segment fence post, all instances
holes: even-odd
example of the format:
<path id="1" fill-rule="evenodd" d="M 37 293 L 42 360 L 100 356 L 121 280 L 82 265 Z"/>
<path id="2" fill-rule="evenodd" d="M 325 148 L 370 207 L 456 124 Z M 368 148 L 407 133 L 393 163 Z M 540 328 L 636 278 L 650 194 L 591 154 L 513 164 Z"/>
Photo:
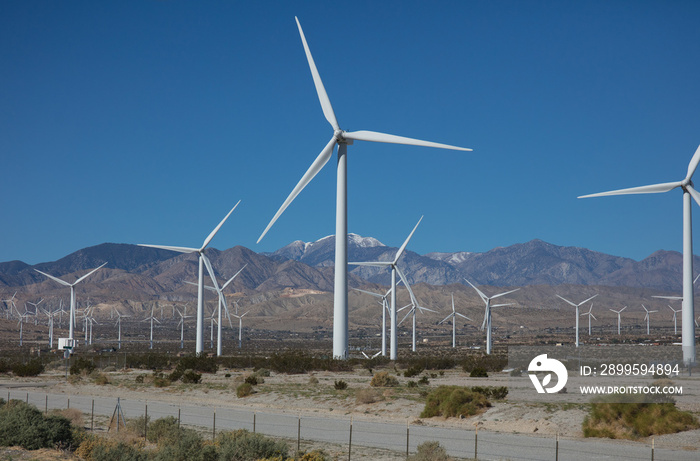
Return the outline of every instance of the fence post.
<path id="1" fill-rule="evenodd" d="M 213 415 L 213 431 L 212 440 L 215 440 L 216 430 L 216 408 L 214 408 Z"/>
<path id="2" fill-rule="evenodd" d="M 47 414 L 48 410 L 48 393 L 45 398 L 45 415 Z"/>
<path id="3" fill-rule="evenodd" d="M 651 455 L 651 461 L 654 461 L 654 451 L 655 445 L 654 438 L 652 438 L 652 442 Z"/>
<path id="4" fill-rule="evenodd" d="M 407 419 L 406 424 L 406 457 L 408 460 L 409 454 L 409 423 Z"/>
<path id="5" fill-rule="evenodd" d="M 146 400 L 145 407 L 144 426 L 144 440 L 147 441 L 147 436 L 148 416 L 148 409 L 147 402 Z"/>
<path id="6" fill-rule="evenodd" d="M 555 461 L 558 461 L 558 457 L 559 441 L 559 436 L 558 431 L 556 435 L 555 450 Z"/>
<path id="7" fill-rule="evenodd" d="M 67 409 L 70 409 L 70 397 L 68 397 L 67 402 Z"/>
<path id="8" fill-rule="evenodd" d="M 297 452 L 301 451 L 300 450 L 300 433 L 301 423 L 300 414 L 298 417 L 298 428 L 297 447 Z"/>
<path id="9" fill-rule="evenodd" d="M 180 429 L 181 419 L 181 409 L 179 406 L 178 411 L 178 430 Z"/>
<path id="10" fill-rule="evenodd" d="M 475 433 L 474 452 L 474 459 L 476 460 L 478 459 L 477 455 L 478 451 L 477 452 L 478 444 L 478 427 L 479 427 L 478 423 L 475 423 Z"/>
<path id="11" fill-rule="evenodd" d="M 92 399 L 91 419 L 91 432 L 94 432 L 94 399 Z"/>
<path id="12" fill-rule="evenodd" d="M 349 439 L 348 459 L 348 461 L 350 461 L 351 457 L 352 438 L 353 422 L 353 416 L 351 416 L 350 428 Z"/>
<path id="13" fill-rule="evenodd" d="M 26 396 L 26 404 L 28 404 L 28 397 L 29 395 L 27 391 Z"/>

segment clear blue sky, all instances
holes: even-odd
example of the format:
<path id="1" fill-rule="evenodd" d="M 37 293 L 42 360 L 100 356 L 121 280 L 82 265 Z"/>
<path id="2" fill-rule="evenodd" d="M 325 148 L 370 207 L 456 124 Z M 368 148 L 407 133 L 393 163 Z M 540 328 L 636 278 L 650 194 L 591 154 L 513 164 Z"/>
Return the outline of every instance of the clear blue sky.
<path id="1" fill-rule="evenodd" d="M 581 194 L 682 179 L 700 138 L 700 1 L 359 1 L 345 2 L 5 1 L 0 3 L 0 195 L 0 262 L 17 259 L 32 263 L 54 260 L 86 246 L 107 242 L 198 246 L 238 199 L 243 201 L 211 245 L 221 249 L 241 244 L 258 252 L 271 251 L 297 239 L 311 241 L 334 233 L 335 171 L 334 158 L 294 202 L 259 245 L 254 241 L 332 134 L 322 115 L 294 19 L 298 15 L 341 126 L 348 131 L 366 129 L 471 147 L 471 153 L 361 142 L 349 147 L 349 230 L 398 247 L 421 215 L 426 216 L 408 248 L 419 253 L 438 251 L 481 251 L 535 239 L 640 259 L 659 249 L 681 250 L 681 193 L 577 200 Z"/>

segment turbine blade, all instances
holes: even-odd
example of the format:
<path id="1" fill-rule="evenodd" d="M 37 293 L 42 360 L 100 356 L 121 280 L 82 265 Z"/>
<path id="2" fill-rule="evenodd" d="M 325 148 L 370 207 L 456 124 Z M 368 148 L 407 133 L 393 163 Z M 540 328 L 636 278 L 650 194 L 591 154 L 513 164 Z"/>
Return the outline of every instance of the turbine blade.
<path id="1" fill-rule="evenodd" d="M 296 21 L 303 44 L 308 63 L 311 71 L 314 83 L 324 115 L 327 120 L 332 126 L 335 131 L 340 129 L 328 96 L 317 69 L 298 18 L 295 16 Z"/>
<path id="2" fill-rule="evenodd" d="M 681 300 L 684 298 L 680 296 L 651 296 L 655 298 L 674 300 Z"/>
<path id="3" fill-rule="evenodd" d="M 387 267 L 392 265 L 394 263 L 390 262 L 376 261 L 378 262 L 348 262 L 349 265 L 365 266 L 378 267 Z"/>
<path id="4" fill-rule="evenodd" d="M 362 355 L 367 359 L 371 358 L 363 351 L 361 351 Z"/>
<path id="5" fill-rule="evenodd" d="M 403 318 L 398 324 L 399 325 L 401 325 L 406 318 L 407 318 L 411 315 L 414 310 L 415 309 L 411 309 Z"/>
<path id="6" fill-rule="evenodd" d="M 455 312 L 455 315 L 457 315 L 467 320 L 471 321 L 473 320 L 468 317 L 462 314 Z"/>
<path id="7" fill-rule="evenodd" d="M 697 192 L 692 186 L 688 185 L 686 187 L 691 196 L 698 205 L 700 205 L 700 193 Z"/>
<path id="8" fill-rule="evenodd" d="M 454 296 L 452 292 L 451 296 L 452 302 L 452 311 L 453 313 L 457 311 L 455 311 Z"/>
<path id="9" fill-rule="evenodd" d="M 205 265 L 215 288 L 218 293 L 220 291 L 218 283 L 213 268 L 209 259 L 202 253 L 200 255 L 201 259 L 202 258 Z"/>
<path id="10" fill-rule="evenodd" d="M 414 305 L 418 305 L 417 299 L 416 298 L 403 272 L 396 266 L 395 267 L 397 272 L 400 278 L 406 287 L 409 293 L 410 297 L 411 300 Z"/>
<path id="11" fill-rule="evenodd" d="M 265 229 L 257 241 L 259 243 L 279 217 L 286 209 L 296 197 L 306 186 L 325 165 L 331 157 L 336 141 L 335 137 L 333 137 L 320 153 L 295 187 L 284 202 Z"/>
<path id="12" fill-rule="evenodd" d="M 591 297 L 579 304 L 579 306 L 584 304 L 593 299 L 597 296 L 599 295 L 597 294 Z"/>
<path id="13" fill-rule="evenodd" d="M 606 196 L 635 194 L 658 193 L 662 193 L 667 192 L 677 187 L 682 186 L 682 182 L 669 182 L 671 183 L 666 183 L 622 189 L 580 196 L 577 198 L 588 198 Z"/>
<path id="14" fill-rule="evenodd" d="M 34 269 L 34 270 L 51 279 L 65 286 L 71 286 L 71 284 L 65 281 L 53 276 L 43 272 L 37 269 Z"/>
<path id="15" fill-rule="evenodd" d="M 450 318 L 453 317 L 453 314 L 450 314 L 437 324 L 441 324 Z"/>
<path id="16" fill-rule="evenodd" d="M 221 288 L 222 291 L 238 276 L 247 265 L 246 263 L 239 271 L 224 284 Z"/>
<path id="17" fill-rule="evenodd" d="M 88 273 L 77 279 L 73 284 L 74 285 L 78 284 L 80 282 L 85 279 L 98 270 L 103 267 L 108 263 L 106 262 L 100 266 L 94 269 Z"/>
<path id="18" fill-rule="evenodd" d="M 598 320 L 597 319 L 591 312 L 590 315 L 594 320 Z"/>
<path id="19" fill-rule="evenodd" d="M 504 303 L 506 304 L 501 304 L 491 305 L 490 307 L 492 308 L 497 307 L 501 307 L 514 305 L 514 303 Z"/>
<path id="20" fill-rule="evenodd" d="M 183 253 L 191 253 L 198 252 L 198 249 L 194 248 L 185 247 L 171 246 L 160 245 L 144 244 L 138 244 L 138 246 L 148 247 L 168 250 Z"/>
<path id="21" fill-rule="evenodd" d="M 563 300 L 569 304 L 575 307 L 577 307 L 577 305 L 570 301 L 557 294 L 556 296 Z"/>
<path id="22" fill-rule="evenodd" d="M 485 328 L 489 311 L 488 307 L 485 311 L 484 319 L 482 323 L 481 330 L 483 331 Z"/>
<path id="23" fill-rule="evenodd" d="M 507 292 L 498 294 L 491 297 L 491 299 L 493 299 L 510 294 L 519 290 L 521 288 L 518 288 Z"/>
<path id="24" fill-rule="evenodd" d="M 488 299 L 484 293 L 482 292 L 468 280 L 466 278 L 463 280 L 467 281 L 467 283 L 475 289 L 483 301 L 486 303 Z"/>
<path id="25" fill-rule="evenodd" d="M 700 145 L 694 154 L 688 166 L 686 180 L 690 179 L 694 173 L 697 167 L 700 162 Z"/>
<path id="26" fill-rule="evenodd" d="M 421 217 L 407 238 L 399 249 L 396 255 L 394 260 L 394 264 L 396 264 L 401 256 L 406 247 L 423 218 L 423 216 L 421 216 Z"/>
<path id="27" fill-rule="evenodd" d="M 346 132 L 342 133 L 344 138 L 353 140 L 377 142 L 407 145 L 429 147 L 462 151 L 472 151 L 472 149 L 428 141 L 376 132 L 375 131 L 364 131 Z"/>
<path id="28" fill-rule="evenodd" d="M 240 203 L 241 201 L 240 199 L 233 207 L 229 212 L 223 219 L 209 235 L 205 240 L 202 246 L 198 251 L 203 251 L 208 245 L 213 238 L 220 229 L 224 223 Z"/>
<path id="29" fill-rule="evenodd" d="M 379 294 L 372 292 L 355 288 L 352 289 L 356 291 L 357 291 L 374 296 L 379 298 L 383 298 L 383 296 Z"/>

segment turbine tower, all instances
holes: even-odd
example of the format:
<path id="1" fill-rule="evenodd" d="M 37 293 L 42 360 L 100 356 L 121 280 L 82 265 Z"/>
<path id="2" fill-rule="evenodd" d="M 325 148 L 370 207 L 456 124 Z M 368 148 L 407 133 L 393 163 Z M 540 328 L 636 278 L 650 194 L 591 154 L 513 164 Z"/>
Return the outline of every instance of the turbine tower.
<path id="1" fill-rule="evenodd" d="M 592 308 L 593 304 L 591 302 L 591 306 L 589 307 L 589 311 L 587 312 L 582 313 L 581 316 L 588 316 L 588 335 L 591 336 L 591 318 L 597 320 L 597 319 L 592 313 Z"/>
<path id="2" fill-rule="evenodd" d="M 608 309 L 611 311 L 616 313 L 618 317 L 618 326 L 617 324 L 618 335 L 620 335 L 621 316 L 621 312 L 625 310 L 627 306 L 624 307 L 618 311 L 617 311 L 613 309 Z"/>
<path id="3" fill-rule="evenodd" d="M 154 321 L 158 323 L 160 323 L 160 321 L 156 318 L 155 317 L 154 313 L 155 305 L 153 305 L 152 308 L 151 315 L 143 320 L 144 322 L 146 321 L 150 321 L 150 342 L 149 349 L 153 349 L 153 337 Z"/>
<path id="4" fill-rule="evenodd" d="M 459 316 L 467 320 L 471 321 L 471 319 L 464 315 L 456 312 L 455 307 L 454 300 L 454 296 L 452 293 L 452 313 L 440 322 L 437 324 L 441 324 L 451 318 L 452 320 L 452 347 L 455 348 L 456 346 L 456 316 Z"/>
<path id="5" fill-rule="evenodd" d="M 354 288 L 354 290 L 376 297 L 381 299 L 382 311 L 382 347 L 380 352 L 382 356 L 386 356 L 386 314 L 389 309 L 389 304 L 387 300 L 388 297 L 392 292 L 391 288 L 383 295 L 372 292 Z"/>
<path id="6" fill-rule="evenodd" d="M 249 313 L 249 310 L 241 315 L 233 314 L 233 316 L 239 319 L 239 327 L 238 344 L 238 348 L 241 349 L 242 347 L 242 319 L 245 315 Z"/>
<path id="7" fill-rule="evenodd" d="M 575 307 L 576 313 L 576 317 L 575 328 L 576 332 L 575 337 L 575 347 L 579 347 L 580 342 L 579 341 L 579 307 L 591 300 L 597 296 L 597 294 L 593 296 L 578 304 L 576 304 L 566 299 L 559 295 L 556 296 L 563 300 L 569 304 Z M 589 320 L 590 322 L 590 317 Z"/>
<path id="8" fill-rule="evenodd" d="M 333 338 L 333 357 L 343 359 L 347 358 L 348 346 L 348 328 L 347 243 L 347 146 L 352 144 L 355 140 L 421 146 L 464 151 L 472 151 L 470 149 L 381 133 L 370 131 L 347 132 L 341 129 L 312 56 L 298 18 L 295 18 L 320 103 L 325 117 L 333 129 L 333 135 L 279 209 L 259 238 L 259 243 L 274 223 L 296 197 L 326 164 L 332 156 L 336 144 L 338 145 L 337 172 L 335 251 L 334 319 Z"/>
<path id="9" fill-rule="evenodd" d="M 672 307 L 669 304 L 668 306 L 673 312 L 674 330 L 674 334 L 677 334 L 677 314 L 678 312 L 682 312 L 682 309 L 676 310 Z M 654 298 L 665 299 L 674 301 L 677 300 L 683 300 L 683 297 L 677 296 L 651 296 Z M 700 275 L 693 280 L 694 285 Z"/>
<path id="10" fill-rule="evenodd" d="M 700 161 L 700 147 L 698 147 L 689 164 L 685 178 L 680 181 L 623 189 L 600 193 L 586 195 L 578 198 L 597 197 L 601 196 L 634 194 L 663 193 L 680 187 L 683 192 L 683 293 L 682 316 L 682 345 L 683 361 L 686 366 L 691 366 L 696 364 L 694 313 L 693 272 L 692 225 L 692 205 L 691 198 L 700 205 L 700 194 L 693 187 L 692 177 Z"/>
<path id="11" fill-rule="evenodd" d="M 647 331 L 647 335 L 651 334 L 650 333 L 650 315 L 648 314 L 658 312 L 658 310 L 654 310 L 650 311 L 643 305 L 642 306 L 646 312 L 644 320 L 646 321 Z"/>
<path id="12" fill-rule="evenodd" d="M 206 248 L 227 219 L 240 203 L 240 199 L 224 218 L 209 235 L 204 241 L 200 248 L 194 248 L 170 246 L 146 244 L 140 244 L 140 246 L 150 247 L 169 250 L 184 253 L 197 253 L 199 257 L 198 280 L 198 298 L 196 320 L 197 318 L 196 337 L 196 354 L 201 354 L 203 351 L 203 324 L 204 320 L 203 299 L 203 289 L 204 284 L 203 279 L 204 278 L 203 271 L 205 264 L 211 277 L 215 276 L 209 260 L 204 257 L 204 252 Z"/>
<path id="13" fill-rule="evenodd" d="M 518 291 L 520 288 L 488 297 L 469 281 L 470 280 L 465 279 L 470 286 L 475 289 L 485 304 L 485 314 L 481 329 L 482 331 L 486 328 L 487 333 L 486 344 L 486 353 L 490 354 L 492 350 L 492 320 L 491 309 L 495 307 L 500 307 L 512 305 L 513 303 L 500 304 L 496 305 L 491 305 L 491 300 Z"/>
<path id="14" fill-rule="evenodd" d="M 115 309 L 116 312 L 118 317 L 116 324 L 118 328 L 118 349 L 121 349 L 121 342 L 122 344 L 121 337 L 121 322 L 122 318 L 128 318 L 132 316 L 128 315 L 121 315 L 119 311 Z"/>
<path id="15" fill-rule="evenodd" d="M 390 360 L 396 360 L 397 356 L 397 321 L 396 298 L 396 277 L 397 273 L 405 285 L 408 287 L 407 280 L 397 265 L 399 260 L 411 238 L 423 218 L 422 215 L 418 222 L 397 252 L 393 261 L 389 262 L 350 262 L 349 264 L 354 265 L 376 267 L 391 267 L 391 295 L 390 318 Z M 345 340 L 347 344 L 347 321 L 346 323 L 343 331 L 346 333 Z M 336 301 L 337 299 L 337 285 L 336 287 Z M 345 315 L 347 320 L 347 309 Z M 336 274 L 339 272 L 336 269 Z"/>
<path id="16" fill-rule="evenodd" d="M 75 287 L 76 285 L 107 264 L 107 261 L 100 266 L 96 268 L 79 278 L 74 283 L 70 283 L 36 269 L 34 270 L 62 285 L 70 287 L 70 300 L 71 298 L 70 307 L 69 336 L 71 343 L 74 339 L 74 331 L 76 312 L 76 306 Z M 64 352 L 65 357 L 69 356 L 73 349 L 69 349 Z"/>
<path id="17" fill-rule="evenodd" d="M 411 301 L 408 305 L 399 310 L 402 310 L 406 308 L 411 307 L 409 311 L 404 317 L 398 324 L 399 326 L 407 318 L 412 315 L 412 352 L 416 352 L 416 312 L 419 311 L 422 313 L 424 312 L 422 311 L 437 312 L 437 311 L 424 307 L 420 306 L 410 286 L 406 282 L 406 287 L 409 293 Z"/>
<path id="18" fill-rule="evenodd" d="M 181 318 L 180 322 L 178 324 L 181 330 L 180 347 L 182 349 L 184 349 L 184 323 L 186 318 L 190 318 L 193 316 L 190 316 L 186 315 L 186 312 L 187 306 L 185 303 L 184 307 L 184 311 L 182 312 L 178 309 L 176 309 Z"/>
<path id="19" fill-rule="evenodd" d="M 676 310 L 672 307 L 669 305 L 668 304 L 669 309 L 671 309 L 673 313 L 674 329 L 674 334 L 677 334 L 677 313 L 682 311 L 681 309 L 677 310 Z"/>

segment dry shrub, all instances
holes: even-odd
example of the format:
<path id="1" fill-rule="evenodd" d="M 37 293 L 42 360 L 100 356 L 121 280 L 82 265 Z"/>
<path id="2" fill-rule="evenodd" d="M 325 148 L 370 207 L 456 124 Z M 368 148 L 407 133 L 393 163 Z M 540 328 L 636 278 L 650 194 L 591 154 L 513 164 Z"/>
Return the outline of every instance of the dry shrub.
<path id="1" fill-rule="evenodd" d="M 91 374 L 91 378 L 92 378 L 94 383 L 98 385 L 104 385 L 109 384 L 109 379 L 107 375 L 103 373 L 95 371 Z"/>
<path id="2" fill-rule="evenodd" d="M 356 397 L 356 402 L 359 404 L 370 404 L 375 403 L 378 399 L 378 395 L 376 391 L 372 389 L 362 389 L 357 392 Z"/>
<path id="3" fill-rule="evenodd" d="M 313 385 L 315 385 L 319 383 L 319 380 L 314 375 L 310 375 L 309 377 L 308 384 Z"/>
<path id="4" fill-rule="evenodd" d="M 466 417 L 478 414 L 483 412 L 491 405 L 486 396 L 482 393 L 474 391 L 466 387 L 456 386 L 440 386 L 428 394 L 424 409 L 420 416 L 422 418 L 428 418 L 436 416 L 451 417 Z"/>
<path id="5" fill-rule="evenodd" d="M 52 415 L 56 415 L 61 416 L 69 420 L 72 425 L 79 427 L 83 427 L 84 423 L 84 417 L 83 412 L 75 408 L 68 408 L 70 409 L 54 410 L 50 412 Z"/>
<path id="6" fill-rule="evenodd" d="M 399 385 L 398 380 L 387 372 L 383 371 L 375 374 L 370 382 L 370 386 L 375 387 L 394 387 Z"/>

